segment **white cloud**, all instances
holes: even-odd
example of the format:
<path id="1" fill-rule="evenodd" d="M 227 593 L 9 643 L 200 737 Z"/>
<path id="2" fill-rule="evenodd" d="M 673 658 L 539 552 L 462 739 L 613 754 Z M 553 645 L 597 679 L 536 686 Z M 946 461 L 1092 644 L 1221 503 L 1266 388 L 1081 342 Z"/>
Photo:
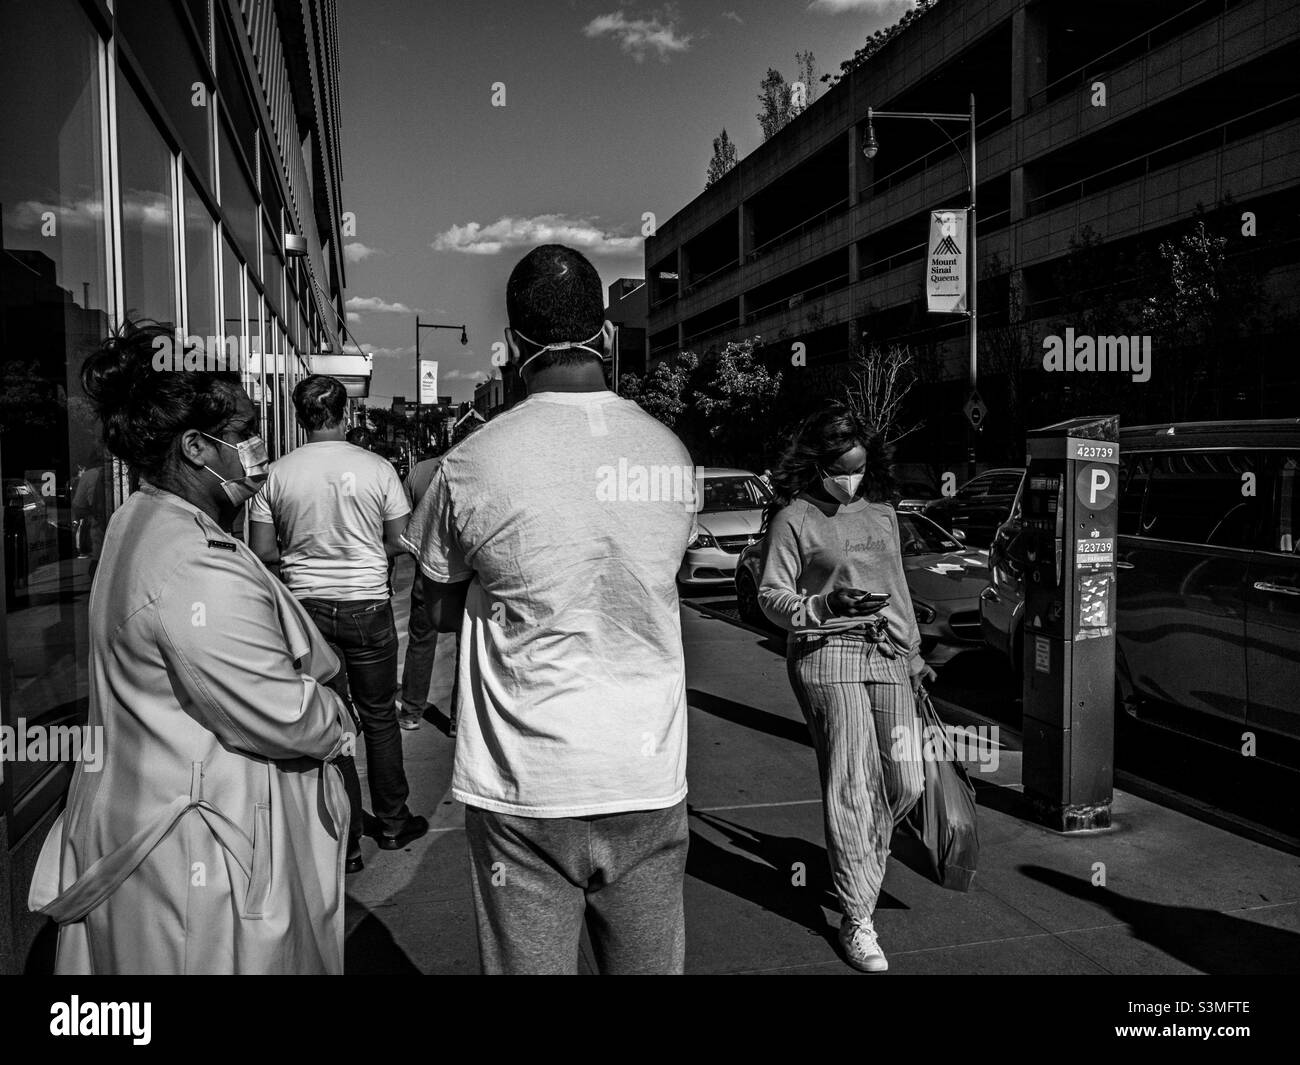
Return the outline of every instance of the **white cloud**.
<path id="1" fill-rule="evenodd" d="M 346 261 L 350 263 L 360 262 L 370 257 L 381 253 L 379 249 L 368 246 L 361 242 L 355 241 L 344 245 L 343 254 Z"/>
<path id="2" fill-rule="evenodd" d="M 460 252 L 469 254 L 494 255 L 505 249 L 527 247 L 548 243 L 562 243 L 594 255 L 630 255 L 638 253 L 643 245 L 643 238 L 619 236 L 586 219 L 573 219 L 557 214 L 543 214 L 528 218 L 503 217 L 486 225 L 476 222 L 453 226 L 437 236 L 431 245 L 435 250 Z"/>
<path id="3" fill-rule="evenodd" d="M 807 10 L 836 14 L 852 11 L 863 12 L 869 14 L 884 14 L 892 12 L 902 13 L 915 6 L 915 0 L 813 0 L 808 5 Z"/>
<path id="4" fill-rule="evenodd" d="M 689 34 L 679 34 L 671 17 L 665 22 L 658 17 L 629 19 L 620 11 L 600 15 L 590 21 L 584 28 L 584 34 L 590 38 L 612 35 L 618 42 L 621 50 L 631 55 L 639 64 L 651 51 L 656 52 L 661 60 L 667 62 L 673 53 L 682 53 L 688 50 L 693 37 Z"/>
<path id="5" fill-rule="evenodd" d="M 351 311 L 346 312 L 346 321 L 349 323 L 355 323 L 361 321 L 361 316 L 358 312 Z"/>
<path id="6" fill-rule="evenodd" d="M 33 200 L 19 202 L 5 221 L 18 229 L 40 229 L 46 222 L 45 214 L 49 213 L 54 215 L 56 227 L 68 227 L 83 228 L 89 226 L 102 226 L 104 211 L 103 201 L 96 199 L 81 199 L 66 203 L 49 203 Z"/>
<path id="7" fill-rule="evenodd" d="M 412 358 L 415 351 L 414 345 L 396 348 L 380 347 L 367 343 L 357 345 L 353 344 L 345 345 L 344 350 L 353 353 L 358 352 L 380 358 Z"/>
<path id="8" fill-rule="evenodd" d="M 721 12 L 721 17 L 734 21 L 738 24 L 744 24 L 743 18 L 736 12 L 732 10 L 729 10 Z"/>
<path id="9" fill-rule="evenodd" d="M 453 380 L 468 380 L 476 382 L 482 380 L 487 380 L 488 376 L 484 371 L 478 370 L 466 370 L 454 369 L 440 372 L 440 380 L 444 381 Z"/>
<path id="10" fill-rule="evenodd" d="M 391 313 L 402 314 L 414 314 L 423 313 L 417 308 L 412 308 L 400 302 L 390 303 L 379 297 L 350 297 L 346 303 L 346 310 L 354 312 Z"/>

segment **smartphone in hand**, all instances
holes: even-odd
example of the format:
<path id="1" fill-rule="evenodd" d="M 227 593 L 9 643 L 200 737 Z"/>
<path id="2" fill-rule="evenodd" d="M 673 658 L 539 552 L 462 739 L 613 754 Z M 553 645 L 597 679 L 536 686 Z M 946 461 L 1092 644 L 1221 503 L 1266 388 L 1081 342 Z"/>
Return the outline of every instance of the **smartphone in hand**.
<path id="1" fill-rule="evenodd" d="M 854 602 L 853 611 L 855 615 L 867 615 L 879 612 L 890 600 L 892 596 L 888 593 L 880 593 L 861 591 Z"/>

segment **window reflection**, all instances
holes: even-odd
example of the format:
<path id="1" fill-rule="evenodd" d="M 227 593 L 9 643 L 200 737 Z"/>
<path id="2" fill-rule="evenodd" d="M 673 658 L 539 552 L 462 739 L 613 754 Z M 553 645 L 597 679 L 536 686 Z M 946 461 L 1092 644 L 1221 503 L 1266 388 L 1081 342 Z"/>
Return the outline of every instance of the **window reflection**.
<path id="1" fill-rule="evenodd" d="M 123 291 L 127 316 L 134 319 L 146 318 L 169 323 L 177 321 L 173 267 L 173 210 L 171 184 L 173 157 L 138 98 L 134 89 L 119 67 L 117 90 L 117 118 L 122 247 Z"/>
<path id="2" fill-rule="evenodd" d="M 210 92 L 191 29 L 186 26 L 179 10 L 169 3 L 160 4 L 143 0 L 120 0 L 115 6 L 118 28 L 166 113 L 178 130 L 183 149 L 197 172 L 207 181 L 211 180 L 210 116 L 211 108 Z M 205 12 L 201 26 L 206 29 Z"/>
<path id="3" fill-rule="evenodd" d="M 234 145 L 225 122 L 219 124 L 220 134 L 220 195 L 222 208 L 234 239 L 242 254 L 256 267 L 258 217 L 259 213 L 253 188 L 236 154 Z"/>
<path id="4" fill-rule="evenodd" d="M 86 603 L 109 504 L 112 473 L 96 447 L 100 428 L 80 390 L 81 363 L 107 332 L 104 202 L 100 181 L 101 139 L 98 40 L 78 4 L 68 0 L 0 7 L 0 149 L 0 306 L 6 350 L 0 365 L 0 455 L 5 609 L 0 670 L 0 707 L 5 725 L 85 715 L 87 642 Z M 52 766 L 38 762 L 0 763 L 0 777 L 16 799 L 49 775 Z M 11 841 L 30 826 L 16 811 L 8 829 Z"/>
<path id="5" fill-rule="evenodd" d="M 184 202 L 188 331 L 192 334 L 205 337 L 218 335 L 216 309 L 215 226 L 211 215 L 187 176 L 185 183 L 185 198 Z"/>

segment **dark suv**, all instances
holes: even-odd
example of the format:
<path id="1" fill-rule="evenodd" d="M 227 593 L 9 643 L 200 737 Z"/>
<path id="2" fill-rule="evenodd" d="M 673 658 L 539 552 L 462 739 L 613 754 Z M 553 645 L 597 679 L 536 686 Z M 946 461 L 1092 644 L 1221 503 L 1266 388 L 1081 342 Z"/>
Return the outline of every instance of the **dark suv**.
<path id="1" fill-rule="evenodd" d="M 1300 754 L 1300 421 L 1186 423 L 1122 428 L 1117 566 L 1117 701 L 1134 717 L 1238 748 L 1245 732 L 1268 734 L 1256 739 L 1256 754 L 1266 760 L 1295 765 Z M 1020 515 L 1017 506 L 990 548 L 990 585 L 981 595 L 981 620 L 986 641 L 1020 662 L 1023 619 L 1023 560 L 1019 553 Z"/>
<path id="2" fill-rule="evenodd" d="M 991 469 L 978 475 L 960 487 L 953 496 L 933 500 L 925 505 L 922 513 L 948 531 L 961 534 L 966 544 L 971 547 L 988 548 L 999 526 L 1007 520 L 1024 475 L 1024 468 Z"/>

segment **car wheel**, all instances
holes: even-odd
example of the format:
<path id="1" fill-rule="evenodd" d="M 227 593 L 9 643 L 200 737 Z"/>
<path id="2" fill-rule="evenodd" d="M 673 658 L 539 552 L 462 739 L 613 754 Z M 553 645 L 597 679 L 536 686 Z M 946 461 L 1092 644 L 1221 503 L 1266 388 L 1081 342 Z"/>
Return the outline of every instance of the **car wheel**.
<path id="1" fill-rule="evenodd" d="M 763 613 L 758 601 L 757 588 L 752 578 L 746 574 L 741 574 L 736 577 L 736 591 L 739 615 L 742 620 L 749 624 L 760 626 L 766 625 L 766 617 Z"/>

